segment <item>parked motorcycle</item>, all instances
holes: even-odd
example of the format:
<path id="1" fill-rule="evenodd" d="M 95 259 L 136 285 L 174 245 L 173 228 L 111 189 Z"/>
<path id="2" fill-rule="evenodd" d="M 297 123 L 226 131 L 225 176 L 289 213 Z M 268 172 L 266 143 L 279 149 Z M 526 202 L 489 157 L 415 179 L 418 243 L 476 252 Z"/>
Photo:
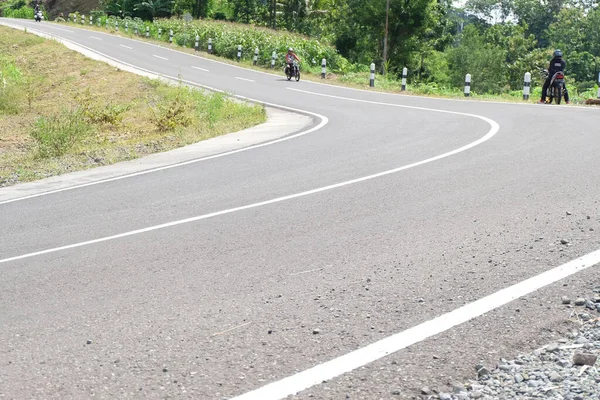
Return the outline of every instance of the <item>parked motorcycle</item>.
<path id="1" fill-rule="evenodd" d="M 297 81 L 301 80 L 300 79 L 300 74 L 299 65 L 297 61 L 298 60 L 294 60 L 292 64 L 292 67 L 290 71 L 290 65 L 286 65 L 285 72 L 288 81 L 289 81 L 293 78 Z"/>

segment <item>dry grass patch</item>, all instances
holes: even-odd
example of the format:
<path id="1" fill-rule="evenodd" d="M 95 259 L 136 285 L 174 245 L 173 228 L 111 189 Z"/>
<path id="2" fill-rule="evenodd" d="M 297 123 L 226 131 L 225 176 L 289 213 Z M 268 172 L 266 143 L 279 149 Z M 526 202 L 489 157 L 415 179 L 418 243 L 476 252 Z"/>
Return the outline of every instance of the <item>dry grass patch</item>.
<path id="1" fill-rule="evenodd" d="M 101 62 L 91 60 L 55 42 L 0 26 L 0 187 L 83 169 L 109 164 L 179 147 L 262 123 L 267 119 L 263 106 L 240 103 L 220 94 L 205 92 L 182 86 L 172 86 L 125 72 Z"/>

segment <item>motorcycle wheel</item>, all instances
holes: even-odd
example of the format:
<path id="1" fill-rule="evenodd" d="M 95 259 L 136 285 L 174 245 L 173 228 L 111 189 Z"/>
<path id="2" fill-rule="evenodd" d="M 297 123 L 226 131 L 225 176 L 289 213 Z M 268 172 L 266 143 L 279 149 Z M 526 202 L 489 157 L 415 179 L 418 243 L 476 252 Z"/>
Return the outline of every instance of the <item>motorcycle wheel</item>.
<path id="1" fill-rule="evenodd" d="M 562 94 L 562 89 L 560 85 L 558 85 L 554 87 L 554 98 L 557 105 L 559 105 L 561 104 Z"/>
<path id="2" fill-rule="evenodd" d="M 295 79 L 297 83 L 300 79 L 300 71 L 298 70 L 297 69 Z"/>

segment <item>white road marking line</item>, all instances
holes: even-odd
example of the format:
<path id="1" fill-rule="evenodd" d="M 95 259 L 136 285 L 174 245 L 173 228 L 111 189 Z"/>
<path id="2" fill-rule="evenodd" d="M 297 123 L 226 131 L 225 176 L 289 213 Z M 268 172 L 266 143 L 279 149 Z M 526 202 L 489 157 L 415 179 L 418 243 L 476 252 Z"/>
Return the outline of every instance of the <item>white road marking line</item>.
<path id="1" fill-rule="evenodd" d="M 311 273 L 321 271 L 325 269 L 323 268 L 316 268 L 311 270 L 303 271 L 295 273 L 289 274 L 289 276 L 296 276 Z"/>
<path id="2" fill-rule="evenodd" d="M 91 38 L 97 40 L 101 40 L 103 39 L 93 36 L 88 36 Z"/>
<path id="3" fill-rule="evenodd" d="M 386 356 L 436 335 L 495 309 L 546 286 L 600 263 L 600 249 L 584 256 L 506 288 L 421 324 L 311 368 L 236 397 L 230 400 L 279 400 L 321 383 L 356 369 Z"/>
<path id="4" fill-rule="evenodd" d="M 131 50 L 134 49 L 132 47 L 121 44 L 120 45 L 120 46 Z"/>
<path id="5" fill-rule="evenodd" d="M 482 138 L 456 149 L 424 160 L 374 174 L 326 186 L 314 189 L 243 206 L 232 208 L 166 223 L 115 235 L 44 250 L 13 257 L 1 259 L 0 264 L 32 257 L 90 245 L 122 238 L 189 223 L 246 210 L 286 201 L 311 195 L 355 184 L 389 175 L 442 159 L 463 152 L 489 140 L 498 132 L 499 126 L 496 122 L 486 117 L 463 113 L 448 111 L 421 109 L 426 110 L 474 117 L 485 121 L 490 125 L 490 129 Z M 418 107 L 408 107 L 419 109 Z"/>
<path id="6" fill-rule="evenodd" d="M 236 79 L 250 82 L 256 82 L 253 80 L 240 77 L 236 77 Z"/>
<path id="7" fill-rule="evenodd" d="M 70 33 L 74 33 L 74 31 L 61 28 L 55 27 L 53 25 L 53 28 L 57 30 L 66 32 Z M 44 24 L 47 25 L 49 24 Z"/>
<path id="8" fill-rule="evenodd" d="M 208 71 L 210 70 L 202 68 L 194 66 L 191 66 L 191 68 L 199 70 L 206 72 L 210 72 Z"/>
<path id="9" fill-rule="evenodd" d="M 153 57 L 160 58 L 158 59 L 167 60 L 168 62 L 168 58 L 162 57 L 163 56 L 153 55 Z"/>

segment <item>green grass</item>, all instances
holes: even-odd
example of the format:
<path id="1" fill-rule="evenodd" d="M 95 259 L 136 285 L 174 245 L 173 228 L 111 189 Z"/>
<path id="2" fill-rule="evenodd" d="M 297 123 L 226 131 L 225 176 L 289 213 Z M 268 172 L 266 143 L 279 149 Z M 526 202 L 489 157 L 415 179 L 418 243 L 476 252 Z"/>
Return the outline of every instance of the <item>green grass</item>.
<path id="1" fill-rule="evenodd" d="M 183 85 L 170 85 L 125 72 L 100 62 L 89 59 L 54 42 L 8 28 L 0 27 L 0 134 L 0 187 L 83 169 L 129 160 L 149 154 L 172 149 L 259 124 L 266 120 L 266 112 L 263 106 L 236 101 L 222 94 L 192 89 Z M 1 79 L 7 80 L 6 87 Z"/>

